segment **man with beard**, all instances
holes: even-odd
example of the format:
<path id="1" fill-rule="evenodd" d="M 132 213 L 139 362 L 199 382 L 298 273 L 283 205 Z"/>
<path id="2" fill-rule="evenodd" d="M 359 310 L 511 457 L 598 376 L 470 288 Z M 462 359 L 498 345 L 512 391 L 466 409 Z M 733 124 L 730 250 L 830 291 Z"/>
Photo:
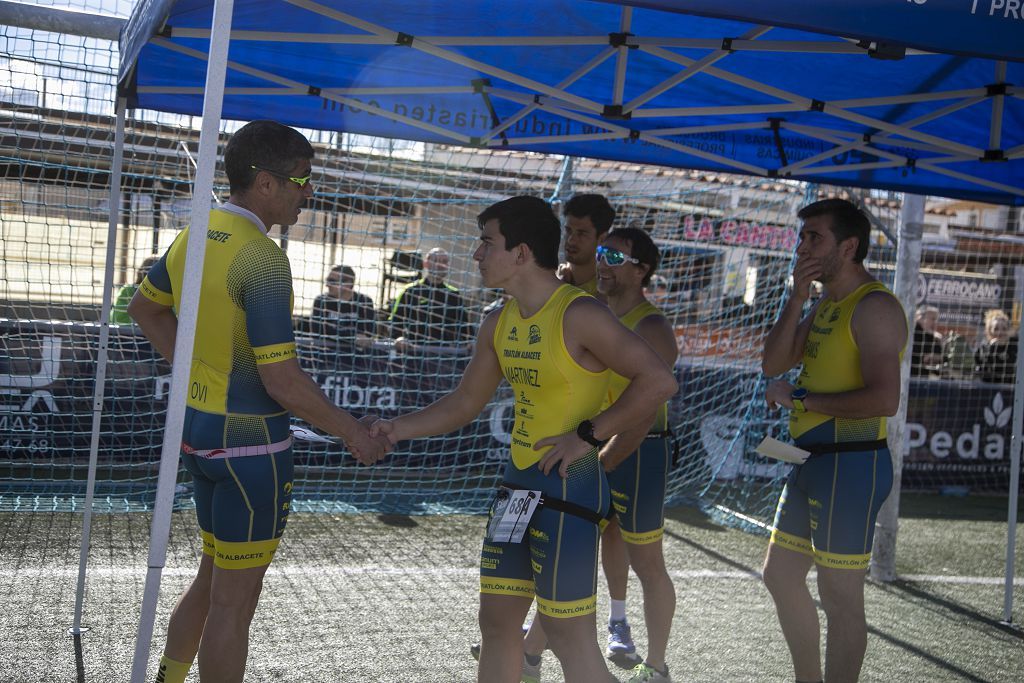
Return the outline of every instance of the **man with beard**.
<path id="1" fill-rule="evenodd" d="M 817 585 L 827 621 L 824 680 L 833 683 L 857 681 L 863 661 L 867 637 L 863 588 L 870 557 L 876 516 L 893 483 L 892 463 L 886 440 L 886 417 L 895 414 L 899 405 L 901 360 L 908 337 L 907 318 L 897 298 L 866 270 L 863 263 L 868 251 L 870 224 L 863 212 L 847 200 L 827 199 L 805 207 L 797 214 L 802 221 L 791 295 L 765 343 L 762 365 L 765 376 L 779 375 L 803 364 L 795 386 L 784 380 L 770 381 L 765 395 L 769 408 L 786 407 L 790 412 L 790 432 L 797 446 L 811 453 L 805 464 L 794 466 L 780 498 L 763 573 L 794 663 L 796 682 L 822 681 L 817 610 L 805 581 L 812 564 L 817 565 Z M 801 314 L 814 280 L 824 285 L 823 294 L 801 321 Z"/>
<path id="2" fill-rule="evenodd" d="M 648 643 L 647 658 L 637 661 L 628 683 L 672 683 L 665 657 L 676 601 L 675 591 L 663 557 L 664 506 L 669 467 L 671 462 L 667 403 L 659 406 L 656 414 L 613 437 L 599 454 L 608 477 L 615 514 L 602 534 L 602 561 L 614 607 L 616 597 L 621 596 L 623 613 L 612 615 L 609 625 L 609 657 L 617 661 L 614 645 L 620 643 L 622 632 L 629 638 L 629 628 L 625 620 L 624 607 L 628 570 L 631 565 L 641 582 Z M 663 313 L 645 297 L 644 291 L 660 261 L 659 250 L 647 232 L 638 228 L 617 228 L 609 232 L 597 249 L 598 291 L 607 297 L 608 306 L 624 325 L 642 337 L 671 369 L 679 353 L 674 330 Z M 624 386 L 623 379 L 614 373 L 609 384 L 609 401 L 615 403 Z"/>
<path id="3" fill-rule="evenodd" d="M 616 217 L 615 210 L 604 196 L 599 194 L 579 194 L 572 197 L 564 206 L 565 226 L 564 250 L 567 262 L 559 265 L 558 276 L 563 281 L 578 287 L 592 295 L 598 296 L 596 263 L 594 257 L 597 246 L 603 236 L 610 228 Z"/>

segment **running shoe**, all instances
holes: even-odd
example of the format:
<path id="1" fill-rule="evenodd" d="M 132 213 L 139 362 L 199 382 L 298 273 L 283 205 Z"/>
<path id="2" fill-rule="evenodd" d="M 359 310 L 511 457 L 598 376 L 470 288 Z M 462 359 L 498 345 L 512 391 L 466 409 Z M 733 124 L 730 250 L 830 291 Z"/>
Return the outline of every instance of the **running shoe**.
<path id="1" fill-rule="evenodd" d="M 541 679 L 541 670 L 542 660 L 539 660 L 536 665 L 531 665 L 524 654 L 521 676 L 521 683 L 540 683 Z"/>
<path id="2" fill-rule="evenodd" d="M 625 669 L 632 669 L 643 662 L 642 658 L 636 653 L 636 649 L 632 639 L 630 627 L 625 619 L 610 622 L 608 628 L 609 633 L 606 654 L 607 658 L 619 667 Z"/>
<path id="3" fill-rule="evenodd" d="M 660 672 L 653 667 L 645 663 L 641 663 L 632 669 L 631 675 L 626 683 L 673 683 L 668 670 L 668 666 L 665 667 L 665 673 Z"/>

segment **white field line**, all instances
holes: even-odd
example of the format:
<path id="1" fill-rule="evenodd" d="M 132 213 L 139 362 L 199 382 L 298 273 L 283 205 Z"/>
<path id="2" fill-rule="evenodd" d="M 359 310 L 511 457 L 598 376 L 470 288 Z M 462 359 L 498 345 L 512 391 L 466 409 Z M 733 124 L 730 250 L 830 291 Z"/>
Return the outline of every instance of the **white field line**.
<path id="1" fill-rule="evenodd" d="M 355 576 L 364 574 L 376 576 L 396 576 L 473 577 L 478 575 L 478 568 L 415 567 L 411 568 L 364 565 L 343 567 L 333 566 L 305 566 L 301 567 L 273 566 L 268 570 L 268 576 L 293 577 L 315 576 L 319 577 L 330 576 L 334 577 Z M 899 576 L 898 580 L 922 583 L 975 585 L 1004 585 L 1004 577 L 937 575 L 912 574 Z M 7 580 L 14 579 L 63 579 L 77 577 L 77 568 L 47 568 L 33 567 L 16 569 L 0 569 L 0 578 Z M 676 570 L 668 572 L 673 579 L 686 580 L 701 579 L 734 580 L 761 580 L 760 573 L 737 570 L 728 571 L 708 570 Z M 88 567 L 87 577 L 109 579 L 142 578 L 147 570 L 143 567 L 108 567 Z M 162 576 L 194 576 L 195 568 L 172 567 L 163 569 Z M 1014 579 L 1014 586 L 1024 586 L 1024 576 Z"/>

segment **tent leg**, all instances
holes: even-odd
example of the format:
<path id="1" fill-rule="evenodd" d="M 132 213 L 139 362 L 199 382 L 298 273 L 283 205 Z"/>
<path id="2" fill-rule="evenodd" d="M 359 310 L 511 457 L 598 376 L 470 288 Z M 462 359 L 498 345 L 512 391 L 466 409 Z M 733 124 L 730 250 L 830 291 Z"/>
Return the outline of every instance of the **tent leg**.
<path id="1" fill-rule="evenodd" d="M 227 64 L 233 7 L 233 0 L 216 0 L 214 8 L 196 177 L 192 197 L 192 209 L 185 269 L 174 352 L 174 360 L 151 531 L 147 573 L 130 680 L 134 683 L 145 683 L 162 572 L 165 564 L 184 416 L 186 394 L 192 358 L 208 226 Z"/>
<path id="2" fill-rule="evenodd" d="M 1021 440 L 1024 430 L 1024 393 L 1024 363 L 1018 354 L 1016 368 L 1012 422 L 1012 432 L 1010 456 L 1010 469 L 1007 523 L 1007 534 L 1003 618 L 1003 622 L 1008 625 L 1013 624 L 1013 611 L 1015 567 L 1017 513 L 1020 483 Z M 1024 267 L 1017 266 L 1014 271 L 1016 285 L 1015 300 L 1019 302 L 1024 294 Z M 1024 325 L 1024 318 L 1022 318 L 1018 332 L 1018 340 Z"/>
<path id="3" fill-rule="evenodd" d="M 892 489 L 877 517 L 874 546 L 870 569 L 871 578 L 888 583 L 896 579 L 896 549 L 903 456 L 905 449 L 906 416 L 909 391 L 909 376 L 911 353 L 905 353 L 900 368 L 900 402 L 897 414 L 888 420 L 888 441 L 893 460 L 893 482 Z M 924 211 L 924 196 L 908 194 L 904 196 L 900 220 L 895 289 L 894 293 L 903 305 L 907 317 L 908 347 L 914 342 L 911 334 L 914 308 L 916 304 L 916 287 L 921 257 Z"/>
<path id="4" fill-rule="evenodd" d="M 91 528 L 99 442 L 103 405 L 107 364 L 109 352 L 109 322 L 113 285 L 113 276 L 123 168 L 123 149 L 124 145 L 126 100 L 119 97 L 116 106 L 115 147 L 112 167 L 108 220 L 107 247 L 100 326 L 100 334 L 94 381 L 94 389 L 92 411 L 92 424 L 81 542 L 73 624 L 68 633 L 75 637 L 80 647 L 80 636 L 86 631 L 81 624 L 84 602 L 85 584 L 91 534 Z"/>
<path id="5" fill-rule="evenodd" d="M 562 168 L 557 182 L 549 202 L 564 204 L 573 195 L 573 183 L 574 159 L 570 156 L 566 156 L 563 161 Z"/>

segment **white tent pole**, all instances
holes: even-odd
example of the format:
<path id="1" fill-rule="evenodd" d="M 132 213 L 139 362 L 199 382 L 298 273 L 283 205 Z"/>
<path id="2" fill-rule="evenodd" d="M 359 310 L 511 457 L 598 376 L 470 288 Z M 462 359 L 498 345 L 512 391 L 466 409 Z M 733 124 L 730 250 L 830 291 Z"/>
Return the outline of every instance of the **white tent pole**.
<path id="1" fill-rule="evenodd" d="M 866 116 L 825 103 L 822 110 L 824 114 L 923 142 L 929 143 L 953 153 L 963 153 L 981 157 L 982 150 L 939 138 L 919 131 L 908 129 L 901 125 L 892 124 L 880 119 Z M 810 107 L 811 99 L 805 96 L 799 95 L 711 66 L 704 68 L 704 73 L 769 96 L 773 96 L 790 103 Z M 641 50 L 669 61 L 687 66 L 693 65 L 697 61 L 678 54 L 658 48 L 640 47 Z"/>
<path id="2" fill-rule="evenodd" d="M 509 82 L 530 90 L 566 101 L 584 110 L 599 113 L 603 110 L 603 106 L 591 100 L 556 89 L 527 77 L 466 56 L 454 51 L 444 50 L 428 43 L 421 38 L 414 38 L 408 47 L 454 63 Z M 288 3 L 320 15 L 393 40 L 397 39 L 398 33 L 392 30 L 318 3 L 313 0 L 284 0 Z"/>
<path id="3" fill-rule="evenodd" d="M 107 248 L 100 325 L 100 333 L 94 381 L 92 428 L 83 516 L 83 525 L 73 621 L 72 627 L 67 632 L 75 638 L 88 630 L 81 627 L 85 588 L 86 570 L 89 552 L 94 494 L 109 344 L 109 319 L 112 296 L 119 209 L 121 205 L 121 182 L 122 178 L 126 101 L 119 97 L 116 104 L 116 119 L 108 214 Z"/>
<path id="4" fill-rule="evenodd" d="M 151 532 L 147 572 L 131 676 L 132 683 L 144 683 L 146 676 L 162 570 L 165 563 L 184 415 L 186 391 L 192 359 L 203 265 L 219 134 L 233 5 L 233 0 L 215 0 L 196 177 L 192 195 L 191 219 L 182 295 L 179 310 L 172 376 Z"/>
<path id="5" fill-rule="evenodd" d="M 1021 450 L 1022 446 L 1021 440 L 1024 435 L 1024 392 L 1024 363 L 1018 350 L 1016 366 L 1010 459 L 1010 468 L 1007 522 L 1007 534 L 1004 597 L 1003 622 L 1007 624 L 1013 624 L 1013 611 L 1015 568 L 1017 514 L 1020 481 Z M 1015 301 L 1019 302 L 1024 301 L 1024 267 L 1019 266 L 1014 269 L 1015 283 Z M 1022 316 L 1018 331 L 1018 345 L 1024 328 L 1024 316 Z"/>
<path id="6" fill-rule="evenodd" d="M 629 48 L 623 45 L 616 48 L 617 54 L 617 58 L 613 86 L 612 103 L 615 105 L 621 105 L 623 101 L 627 69 Z M 622 8 L 619 27 L 619 33 L 624 34 L 628 33 L 631 27 L 632 13 L 632 7 L 626 6 Z"/>
<path id="7" fill-rule="evenodd" d="M 598 54 L 556 85 L 560 89 L 564 89 L 595 68 L 617 52 L 614 48 L 609 47 Z M 531 104 L 510 116 L 482 137 L 482 141 L 486 143 L 494 138 L 523 118 L 538 108 L 535 104 Z"/>
<path id="8" fill-rule="evenodd" d="M 56 33 L 61 33 L 95 38 L 118 42 L 120 31 L 126 22 L 121 18 L 51 7 L 39 6 L 23 2 L 0 0 L 0 24 Z"/>
<path id="9" fill-rule="evenodd" d="M 896 579 L 896 546 L 903 457 L 905 450 L 906 419 L 909 390 L 910 365 L 913 340 L 913 313 L 916 302 L 916 290 L 921 257 L 925 202 L 923 196 L 904 194 L 901 210 L 894 293 L 903 305 L 907 317 L 908 333 L 907 346 L 900 368 L 900 400 L 897 414 L 888 419 L 888 441 L 893 460 L 893 480 L 892 489 L 877 518 L 870 572 L 873 579 L 888 582 Z"/>
<path id="10" fill-rule="evenodd" d="M 649 89 L 626 104 L 624 108 L 625 112 L 632 112 L 659 95 L 701 72 L 706 68 L 729 56 L 732 52 L 722 49 L 718 49 L 705 56 L 680 72 Z M 745 39 L 755 39 L 768 32 L 773 27 L 767 26 L 754 26 L 741 37 Z"/>

